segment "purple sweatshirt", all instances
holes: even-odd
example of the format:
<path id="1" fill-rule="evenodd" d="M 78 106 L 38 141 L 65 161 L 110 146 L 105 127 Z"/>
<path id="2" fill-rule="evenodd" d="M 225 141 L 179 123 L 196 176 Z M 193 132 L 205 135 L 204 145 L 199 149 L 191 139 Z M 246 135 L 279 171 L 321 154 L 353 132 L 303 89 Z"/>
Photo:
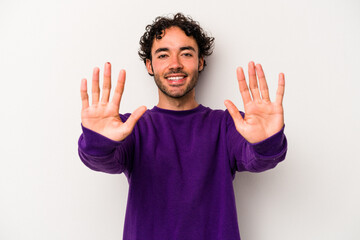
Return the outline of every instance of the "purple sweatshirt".
<path id="1" fill-rule="evenodd" d="M 162 109 L 155 107 L 144 114 L 136 125 L 132 133 L 124 140 L 120 142 L 113 141 L 84 127 L 79 140 L 79 155 L 84 164 L 91 169 L 108 173 L 125 173 L 129 183 L 129 190 L 123 237 L 124 240 L 240 240 L 238 226 L 233 181 L 236 171 L 243 171 L 260 172 L 274 167 L 286 157 L 287 143 L 283 130 L 260 143 L 250 144 L 237 132 L 232 119 L 227 111 L 215 110 L 199 105 L 196 109 L 184 111 L 175 111 Z M 120 115 L 124 122 L 130 114 Z"/>

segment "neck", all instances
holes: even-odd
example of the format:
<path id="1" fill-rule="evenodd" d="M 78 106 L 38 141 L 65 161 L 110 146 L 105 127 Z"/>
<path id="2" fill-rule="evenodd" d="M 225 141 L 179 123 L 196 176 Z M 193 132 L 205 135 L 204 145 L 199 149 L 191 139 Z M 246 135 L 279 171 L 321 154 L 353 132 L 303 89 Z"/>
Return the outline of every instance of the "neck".
<path id="1" fill-rule="evenodd" d="M 193 89 L 193 90 L 184 96 L 180 98 L 173 98 L 168 96 L 164 94 L 159 90 L 159 101 L 157 105 L 157 107 L 164 109 L 178 111 L 190 110 L 195 108 L 200 105 L 196 102 L 195 95 L 195 89 Z"/>

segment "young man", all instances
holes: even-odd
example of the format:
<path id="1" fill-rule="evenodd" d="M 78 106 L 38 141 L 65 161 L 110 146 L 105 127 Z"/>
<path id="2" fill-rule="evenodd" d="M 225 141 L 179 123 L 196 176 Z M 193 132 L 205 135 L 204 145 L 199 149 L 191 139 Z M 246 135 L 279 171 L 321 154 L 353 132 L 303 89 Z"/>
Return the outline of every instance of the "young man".
<path id="1" fill-rule="evenodd" d="M 284 75 L 280 73 L 276 100 L 271 103 L 264 74 L 260 64 L 249 63 L 249 88 L 248 88 L 242 68 L 236 69 L 240 90 L 245 107 L 245 114 L 239 112 L 233 103 L 226 99 L 225 104 L 228 110 L 212 110 L 197 103 L 195 96 L 195 87 L 200 73 L 206 65 L 204 57 L 211 54 L 214 39 L 207 36 L 196 22 L 177 13 L 173 18 L 158 17 L 152 25 L 147 26 L 146 31 L 140 41 L 141 47 L 139 54 L 144 61 L 149 74 L 153 76 L 158 87 L 159 103 L 150 110 L 140 107 L 131 114 L 119 115 L 118 111 L 125 82 L 125 71 L 120 71 L 114 94 L 110 102 L 109 97 L 111 86 L 111 63 L 105 63 L 103 90 L 100 101 L 99 78 L 99 68 L 94 68 L 92 84 L 92 105 L 89 105 L 86 80 L 83 79 L 81 87 L 83 133 L 79 140 L 79 155 L 84 164 L 93 170 L 111 173 L 125 173 L 129 183 L 129 189 L 123 239 L 128 240 L 192 239 L 201 240 L 211 240 L 240 239 L 238 227 L 234 193 L 232 183 L 236 171 L 247 171 L 258 172 L 273 168 L 286 157 L 287 143 L 283 131 L 284 126 L 282 102 L 284 91 Z"/>

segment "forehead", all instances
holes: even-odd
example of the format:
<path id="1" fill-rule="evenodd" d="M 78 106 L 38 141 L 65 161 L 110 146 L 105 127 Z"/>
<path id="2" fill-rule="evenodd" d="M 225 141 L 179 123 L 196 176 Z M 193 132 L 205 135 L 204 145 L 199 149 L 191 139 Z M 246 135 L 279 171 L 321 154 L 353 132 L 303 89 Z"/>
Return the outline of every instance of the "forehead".
<path id="1" fill-rule="evenodd" d="M 170 50 L 177 50 L 183 47 L 189 46 L 193 47 L 198 53 L 198 47 L 195 38 L 191 36 L 187 36 L 183 30 L 178 27 L 171 27 L 169 28 L 164 30 L 164 32 L 161 39 L 154 39 L 151 52 L 153 53 L 159 48 L 167 48 Z"/>

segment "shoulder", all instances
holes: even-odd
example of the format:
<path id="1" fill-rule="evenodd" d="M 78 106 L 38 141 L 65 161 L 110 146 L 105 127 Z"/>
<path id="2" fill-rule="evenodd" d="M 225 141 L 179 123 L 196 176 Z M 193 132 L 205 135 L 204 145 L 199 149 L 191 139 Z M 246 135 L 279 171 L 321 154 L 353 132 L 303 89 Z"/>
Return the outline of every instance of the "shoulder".
<path id="1" fill-rule="evenodd" d="M 208 119 L 206 120 L 224 120 L 227 122 L 232 119 L 227 109 L 223 110 L 224 109 L 213 109 L 209 107 L 204 106 L 200 104 L 197 108 L 191 110 L 183 111 L 175 111 L 157 108 L 156 106 L 151 109 L 148 109 L 140 119 L 139 121 L 148 121 L 155 118 L 160 118 L 168 116 L 173 117 L 178 117 L 182 118 L 191 117 L 195 117 L 195 118 L 199 117 L 203 118 L 204 117 Z M 130 117 L 131 113 L 127 113 L 123 114 L 119 114 L 120 118 L 124 122 Z M 243 118 L 244 117 L 244 113 L 240 111 L 240 112 Z"/>
<path id="2" fill-rule="evenodd" d="M 227 109 L 223 110 L 224 109 L 212 109 L 208 107 L 207 106 L 205 111 L 206 113 L 210 118 L 221 119 L 225 120 L 227 122 L 232 119 L 230 114 L 228 110 Z M 243 112 L 240 111 L 241 115 L 244 116 Z"/>

